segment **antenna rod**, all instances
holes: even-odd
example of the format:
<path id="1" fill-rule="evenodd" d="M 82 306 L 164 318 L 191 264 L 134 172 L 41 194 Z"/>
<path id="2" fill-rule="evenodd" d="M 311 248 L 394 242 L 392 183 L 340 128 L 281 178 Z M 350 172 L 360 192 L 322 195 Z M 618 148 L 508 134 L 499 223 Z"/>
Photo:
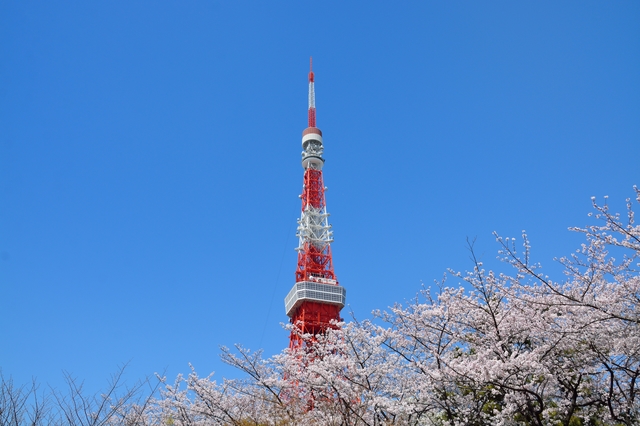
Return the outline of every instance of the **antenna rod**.
<path id="1" fill-rule="evenodd" d="M 312 68 L 312 57 L 310 57 L 310 71 L 308 76 L 309 82 L 309 91 L 308 100 L 309 104 L 308 109 L 308 127 L 316 127 L 316 111 L 315 102 L 314 79 L 314 74 Z"/>

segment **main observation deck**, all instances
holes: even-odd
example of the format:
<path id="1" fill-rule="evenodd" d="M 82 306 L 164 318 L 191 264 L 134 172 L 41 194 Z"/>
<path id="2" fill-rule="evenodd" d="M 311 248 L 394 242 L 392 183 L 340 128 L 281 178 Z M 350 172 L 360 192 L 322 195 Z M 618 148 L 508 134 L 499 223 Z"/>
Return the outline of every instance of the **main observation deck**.
<path id="1" fill-rule="evenodd" d="M 305 301 L 312 301 L 335 305 L 339 306 L 341 310 L 345 306 L 346 296 L 346 289 L 336 284 L 306 281 L 302 281 L 295 284 L 288 294 L 285 299 L 285 308 L 288 316 L 292 317 L 296 309 Z M 330 282 L 335 280 L 326 280 Z"/>

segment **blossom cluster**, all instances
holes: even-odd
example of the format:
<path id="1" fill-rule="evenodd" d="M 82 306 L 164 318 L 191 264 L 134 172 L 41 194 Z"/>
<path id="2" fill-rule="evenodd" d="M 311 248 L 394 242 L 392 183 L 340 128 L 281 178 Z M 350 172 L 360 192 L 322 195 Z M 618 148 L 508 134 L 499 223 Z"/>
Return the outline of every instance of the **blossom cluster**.
<path id="1" fill-rule="evenodd" d="M 371 320 L 346 322 L 320 336 L 304 336 L 306 347 L 267 358 L 238 346 L 233 350 L 223 348 L 222 360 L 244 372 L 245 379 L 216 381 L 211 377 L 199 377 L 195 371 L 168 386 L 148 411 L 149 421 L 162 424 L 191 425 L 231 424 L 236 425 L 558 425 L 637 425 L 640 421 L 638 382 L 640 374 L 640 273 L 640 226 L 635 224 L 631 200 L 624 219 L 594 201 L 596 225 L 571 229 L 584 234 L 586 240 L 575 254 L 559 260 L 565 268 L 565 276 L 555 281 L 541 273 L 540 265 L 532 262 L 528 236 L 523 232 L 521 250 L 514 239 L 496 236 L 506 272 L 487 271 L 473 255 L 473 269 L 466 273 L 449 272 L 449 277 L 460 281 L 460 285 L 422 289 L 414 301 L 377 312 Z M 635 188 L 636 201 L 640 202 L 640 190 Z"/>

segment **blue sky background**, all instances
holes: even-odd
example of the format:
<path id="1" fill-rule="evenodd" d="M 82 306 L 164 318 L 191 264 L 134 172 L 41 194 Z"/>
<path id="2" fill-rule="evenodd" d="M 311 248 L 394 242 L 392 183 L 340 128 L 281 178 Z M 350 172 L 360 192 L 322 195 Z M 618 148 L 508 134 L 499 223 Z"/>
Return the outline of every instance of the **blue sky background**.
<path id="1" fill-rule="evenodd" d="M 336 275 L 348 291 L 349 307 L 359 318 L 413 296 L 449 268 L 471 268 L 465 239 L 477 237 L 478 256 L 494 267 L 497 247 L 491 232 L 513 237 L 528 230 L 536 259 L 560 279 L 553 258 L 571 253 L 582 240 L 566 228 L 589 223 L 590 197 L 608 195 L 611 206 L 620 211 L 640 180 L 640 3 L 631 1 L 411 2 L 139 2 L 4 2 L 0 11 L 0 368 L 20 383 L 32 378 L 59 387 L 63 369 L 86 381 L 88 389 L 98 388 L 120 364 L 129 362 L 129 381 L 164 370 L 172 378 L 193 363 L 200 374 L 237 375 L 219 361 L 219 346 L 237 343 L 272 354 L 287 346 L 283 298 L 293 284 L 296 259 L 295 221 L 299 213 L 301 132 L 306 126 L 308 57 L 314 56 L 319 126 L 325 135 L 327 201 L 336 238 L 333 248 Z"/>

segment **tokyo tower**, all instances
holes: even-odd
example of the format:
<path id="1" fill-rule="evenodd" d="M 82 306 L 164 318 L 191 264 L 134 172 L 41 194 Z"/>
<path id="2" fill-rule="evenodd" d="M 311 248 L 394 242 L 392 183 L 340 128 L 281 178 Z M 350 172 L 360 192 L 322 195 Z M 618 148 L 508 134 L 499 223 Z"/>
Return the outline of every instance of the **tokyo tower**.
<path id="1" fill-rule="evenodd" d="M 340 311 L 344 307 L 346 298 L 346 289 L 339 285 L 334 271 L 330 244 L 333 240 L 333 233 L 328 222 L 329 214 L 326 209 L 325 192 L 322 169 L 324 164 L 322 132 L 316 126 L 316 116 L 314 82 L 314 75 L 310 61 L 308 104 L 308 126 L 302 133 L 302 165 L 304 172 L 302 193 L 300 197 L 302 201 L 301 215 L 298 221 L 297 235 L 299 239 L 297 268 L 295 274 L 295 284 L 285 299 L 285 308 L 292 324 L 298 328 L 291 333 L 289 347 L 293 350 L 304 345 L 302 334 L 317 335 L 334 326 L 331 321 L 340 321 Z"/>

